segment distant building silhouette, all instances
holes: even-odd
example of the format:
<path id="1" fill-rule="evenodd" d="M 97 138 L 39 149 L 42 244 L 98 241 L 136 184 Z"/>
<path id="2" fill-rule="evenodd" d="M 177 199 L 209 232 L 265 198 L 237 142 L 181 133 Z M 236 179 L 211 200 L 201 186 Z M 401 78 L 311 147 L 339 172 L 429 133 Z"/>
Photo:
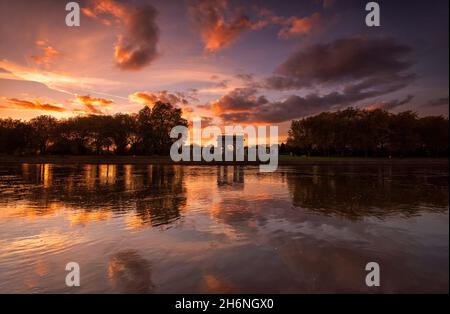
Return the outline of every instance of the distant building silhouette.
<path id="1" fill-rule="evenodd" d="M 217 149 L 221 150 L 222 156 L 222 160 L 233 161 L 238 160 L 238 156 L 241 156 L 243 162 L 245 159 L 245 151 L 244 142 L 245 140 L 243 135 L 230 135 L 222 134 L 217 137 Z"/>

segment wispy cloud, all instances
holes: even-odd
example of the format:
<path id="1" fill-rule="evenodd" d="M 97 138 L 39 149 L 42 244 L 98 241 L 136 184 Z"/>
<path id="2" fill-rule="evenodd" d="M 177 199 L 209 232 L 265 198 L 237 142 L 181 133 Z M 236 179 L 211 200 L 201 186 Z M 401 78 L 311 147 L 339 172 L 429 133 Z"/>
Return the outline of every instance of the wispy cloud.
<path id="1" fill-rule="evenodd" d="M 44 40 L 39 40 L 35 42 L 40 51 L 41 49 L 41 54 L 39 55 L 32 55 L 31 58 L 36 64 L 43 65 L 49 65 L 53 59 L 59 55 L 60 55 L 60 51 L 51 46 Z"/>
<path id="2" fill-rule="evenodd" d="M 279 31 L 278 36 L 281 38 L 290 38 L 298 36 L 306 35 L 310 34 L 314 31 L 321 29 L 326 22 L 325 18 L 319 13 L 315 13 L 311 15 L 304 17 L 291 17 L 286 19 L 282 22 L 283 28 Z"/>
<path id="3" fill-rule="evenodd" d="M 8 72 L 0 72 L 0 78 L 15 80 L 20 80 L 38 82 L 43 84 L 52 89 L 71 95 L 75 95 L 76 94 L 70 90 L 95 90 L 101 87 L 102 88 L 114 86 L 118 86 L 118 83 L 110 80 L 100 78 L 88 77 L 78 77 L 65 73 L 58 73 L 20 65 L 6 60 L 0 60 L 0 67 L 6 70 Z"/>
<path id="4" fill-rule="evenodd" d="M 6 98 L 7 102 L 15 107 L 26 109 L 37 110 L 49 111 L 58 112 L 63 112 L 68 110 L 64 108 L 59 104 L 47 103 L 43 103 L 37 100 L 30 101 L 21 99 L 13 98 Z M 5 109 L 8 106 L 4 106 Z"/>
<path id="5" fill-rule="evenodd" d="M 369 110 L 383 109 L 388 111 L 404 105 L 410 102 L 414 97 L 415 96 L 409 95 L 408 95 L 403 99 L 386 100 L 377 102 L 364 106 L 364 109 Z"/>

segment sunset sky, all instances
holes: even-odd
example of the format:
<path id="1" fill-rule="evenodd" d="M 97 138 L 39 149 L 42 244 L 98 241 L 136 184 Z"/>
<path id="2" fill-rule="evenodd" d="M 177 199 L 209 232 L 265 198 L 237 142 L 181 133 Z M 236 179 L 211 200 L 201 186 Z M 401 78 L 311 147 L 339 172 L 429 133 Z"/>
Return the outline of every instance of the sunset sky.
<path id="1" fill-rule="evenodd" d="M 162 0 L 138 0 L 134 1 L 102 0 L 77 1 L 82 9 L 80 27 L 67 27 L 65 23 L 67 1 L 57 0 L 50 1 L 0 0 L 0 117 L 27 119 L 43 114 L 65 117 L 82 114 L 111 114 L 119 112 L 137 112 L 144 105 L 152 106 L 156 100 L 169 101 L 182 109 L 186 118 L 203 117 L 205 122 L 222 124 L 244 124 L 248 123 L 279 125 L 281 136 L 285 135 L 291 120 L 325 111 L 342 109 L 351 106 L 371 109 L 381 107 L 393 112 L 412 110 L 421 115 L 435 114 L 448 116 L 449 53 L 448 30 L 448 0 L 422 1 L 378 1 L 381 8 L 381 26 L 368 28 L 365 23 L 365 1 L 337 0 L 259 1 L 210 0 L 206 1 Z"/>

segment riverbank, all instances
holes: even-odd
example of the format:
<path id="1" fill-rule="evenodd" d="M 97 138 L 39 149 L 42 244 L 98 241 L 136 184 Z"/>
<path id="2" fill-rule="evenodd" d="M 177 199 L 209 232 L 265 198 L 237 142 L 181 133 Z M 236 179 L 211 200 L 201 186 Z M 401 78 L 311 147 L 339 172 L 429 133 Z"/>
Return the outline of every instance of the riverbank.
<path id="1" fill-rule="evenodd" d="M 20 163 L 39 164 L 43 163 L 62 164 L 160 164 L 203 165 L 257 165 L 257 162 L 177 162 L 173 162 L 170 157 L 158 156 L 109 156 L 87 155 L 57 155 L 35 156 L 22 156 L 0 155 L 0 163 Z M 356 164 L 411 164 L 415 165 L 428 164 L 441 164 L 450 162 L 448 158 L 373 158 L 345 157 L 310 157 L 288 156 L 283 155 L 279 157 L 278 165 L 283 165 L 312 164 L 310 165 L 318 164 L 322 165 L 327 164 L 347 164 L 351 163 Z"/>

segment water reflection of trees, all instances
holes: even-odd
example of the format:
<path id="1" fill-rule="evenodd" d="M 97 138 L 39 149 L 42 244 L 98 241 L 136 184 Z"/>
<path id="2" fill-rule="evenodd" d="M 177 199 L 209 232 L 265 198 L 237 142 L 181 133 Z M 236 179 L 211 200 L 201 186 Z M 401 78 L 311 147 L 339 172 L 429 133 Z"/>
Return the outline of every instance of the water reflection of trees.
<path id="1" fill-rule="evenodd" d="M 186 203 L 183 168 L 181 166 L 153 165 L 85 165 L 63 166 L 44 164 L 25 164 L 7 168 L 7 175 L 1 174 L 0 179 L 0 205 L 13 204 L 25 201 L 36 214 L 44 214 L 62 207 L 69 207 L 87 212 L 111 211 L 117 214 L 125 213 L 134 209 L 143 222 L 153 225 L 159 225 L 168 223 L 179 218 L 181 209 Z"/>
<path id="2" fill-rule="evenodd" d="M 300 171 L 293 172 L 287 171 L 285 174 L 294 206 L 312 210 L 320 214 L 341 216 L 351 219 L 357 219 L 367 216 L 373 216 L 381 218 L 386 216 L 401 214 L 407 216 L 417 215 L 421 210 L 444 211 L 448 210 L 448 169 L 433 169 L 426 174 L 417 169 L 405 168 L 401 166 L 373 166 L 355 169 L 354 167 L 321 167 L 313 166 Z"/>
<path id="3" fill-rule="evenodd" d="M 140 224 L 156 226 L 169 223 L 179 219 L 182 208 L 186 205 L 184 166 L 154 165 L 77 165 L 23 164 L 0 168 L 0 206 L 7 207 L 21 206 L 35 215 L 44 215 L 58 210 L 62 207 L 78 209 L 87 214 L 104 212 L 115 214 L 126 214 L 132 209 Z M 448 164 L 440 164 L 439 166 L 411 167 L 400 165 L 379 166 L 375 165 L 358 166 L 352 165 L 326 166 L 298 166 L 291 168 L 281 168 L 278 174 L 273 175 L 286 182 L 294 206 L 305 208 L 324 215 L 337 215 L 352 219 L 356 219 L 366 216 L 382 217 L 400 213 L 408 216 L 419 214 L 419 210 L 448 211 Z M 217 185 L 222 190 L 240 192 L 244 187 L 244 167 L 231 167 L 217 167 Z M 237 215 L 236 221 L 242 219 L 242 215 L 251 214 L 248 209 L 254 207 L 254 201 L 236 195 L 214 207 L 228 207 L 226 213 L 219 214 L 220 210 L 216 210 L 218 215 Z M 79 219 L 94 217 L 111 217 L 107 215 L 82 215 Z M 256 215 L 261 220 L 265 215 Z M 258 188 L 249 186 L 250 190 Z"/>

